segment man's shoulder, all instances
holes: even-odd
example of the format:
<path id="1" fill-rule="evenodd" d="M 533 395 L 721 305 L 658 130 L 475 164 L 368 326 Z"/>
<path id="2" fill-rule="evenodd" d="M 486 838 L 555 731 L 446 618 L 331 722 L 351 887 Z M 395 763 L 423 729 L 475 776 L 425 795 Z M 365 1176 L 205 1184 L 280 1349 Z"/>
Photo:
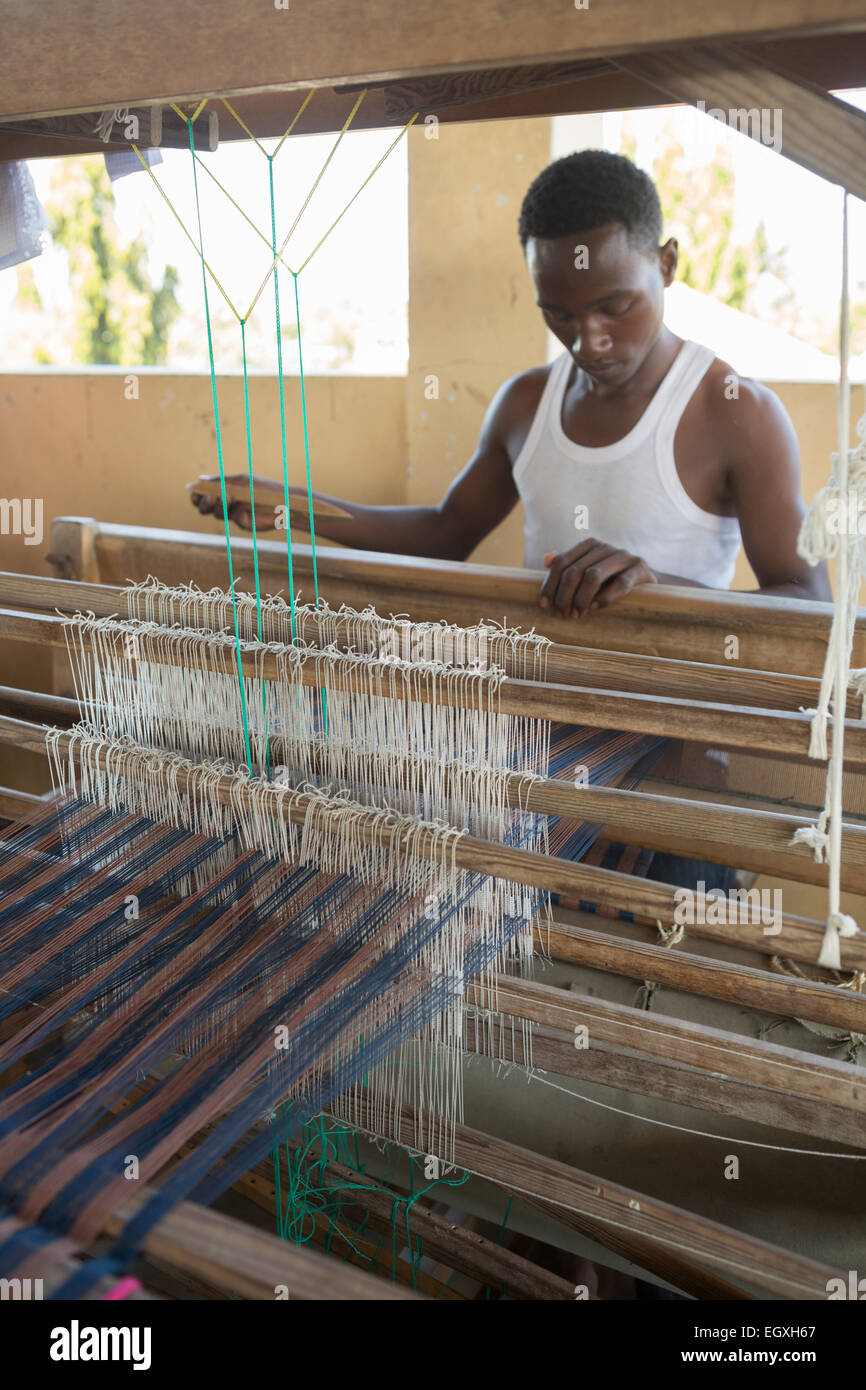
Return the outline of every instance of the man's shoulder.
<path id="1" fill-rule="evenodd" d="M 539 404 L 554 364 L 547 364 L 522 371 L 506 380 L 500 387 L 494 401 L 494 407 L 500 418 L 506 418 L 512 423 L 517 423 L 526 418 L 532 418 Z"/>
<path id="2" fill-rule="evenodd" d="M 697 393 L 702 413 L 708 425 L 723 438 L 742 436 L 743 430 L 750 434 L 781 426 L 788 418 L 785 409 L 776 393 L 755 379 L 738 373 L 732 365 L 717 356 L 708 368 Z"/>

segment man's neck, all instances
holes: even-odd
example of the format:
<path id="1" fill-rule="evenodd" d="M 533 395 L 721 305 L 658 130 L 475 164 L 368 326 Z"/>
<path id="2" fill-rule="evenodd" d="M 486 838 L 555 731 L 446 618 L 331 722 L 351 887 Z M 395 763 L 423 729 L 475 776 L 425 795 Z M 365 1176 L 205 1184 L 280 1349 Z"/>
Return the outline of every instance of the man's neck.
<path id="1" fill-rule="evenodd" d="M 668 372 L 685 341 L 662 324 L 659 336 L 633 374 L 625 380 L 607 385 L 585 376 L 582 386 L 581 395 L 595 398 L 600 401 L 617 400 L 623 401 L 638 398 L 651 398 Z M 571 375 L 571 385 L 577 380 L 577 370 L 576 363 Z"/>

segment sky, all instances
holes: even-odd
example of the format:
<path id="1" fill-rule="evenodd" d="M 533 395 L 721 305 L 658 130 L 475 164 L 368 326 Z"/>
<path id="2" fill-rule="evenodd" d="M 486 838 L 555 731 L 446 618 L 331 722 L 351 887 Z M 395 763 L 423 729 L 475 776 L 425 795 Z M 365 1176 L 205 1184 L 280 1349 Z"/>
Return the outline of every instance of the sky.
<path id="1" fill-rule="evenodd" d="M 786 248 L 790 278 L 801 301 L 817 308 L 838 302 L 841 276 L 841 189 L 761 144 L 688 106 L 679 109 L 657 108 L 642 113 L 635 123 L 638 131 L 636 162 L 649 169 L 652 163 L 654 145 L 662 125 L 673 118 L 688 161 L 697 163 L 710 157 L 717 141 L 731 150 L 736 181 L 736 201 L 740 228 L 747 234 L 763 219 L 772 249 Z M 866 202 L 849 198 L 849 270 L 852 292 L 857 284 L 866 285 Z M 622 113 L 609 113 L 603 118 L 607 148 L 618 148 L 623 119 Z M 866 89 L 838 95 L 862 110 L 866 110 Z M 784 117 L 781 140 L 784 148 Z"/>
<path id="2" fill-rule="evenodd" d="M 370 371 L 406 371 L 408 276 L 408 188 L 406 139 L 401 139 L 300 275 L 298 285 L 303 320 L 320 314 L 362 323 Z M 268 240 L 263 242 L 206 172 L 197 171 L 205 256 L 235 310 L 244 317 L 264 280 L 268 281 L 250 319 L 261 341 L 273 341 L 274 317 L 268 160 L 252 142 L 226 144 L 202 161 Z M 337 147 L 335 135 L 294 137 L 285 143 L 274 161 L 274 197 L 278 246 L 296 217 L 328 157 L 332 156 L 283 256 L 291 269 L 298 268 L 395 140 L 395 131 L 350 132 Z M 146 237 L 150 274 L 159 282 L 168 262 L 180 270 L 178 296 L 184 306 L 198 314 L 202 301 L 202 277 L 196 251 L 148 174 L 143 171 L 114 182 L 115 218 L 121 235 Z M 190 153 L 168 149 L 152 172 L 186 228 L 196 237 L 197 221 Z M 64 253 L 55 251 L 31 262 L 42 301 L 61 310 L 68 302 Z M 31 161 L 38 196 L 48 197 L 54 161 Z M 281 322 L 294 321 L 293 281 L 289 275 L 281 276 Z M 219 290 L 209 281 L 210 309 L 227 327 L 235 321 Z M 317 362 L 314 333 L 306 366 L 314 370 L 327 366 L 327 353 Z M 0 273 L 0 294 L 14 292 L 14 270 Z M 207 364 L 203 343 L 196 365 L 203 369 Z M 274 150 L 276 141 L 262 142 Z M 285 370 L 296 369 L 288 359 Z"/>
<path id="3" fill-rule="evenodd" d="M 299 277 L 306 369 L 399 373 L 407 370 L 408 206 L 406 139 L 401 139 Z M 708 160 L 719 142 L 729 145 L 735 173 L 737 221 L 745 236 L 763 219 L 772 250 L 785 249 L 790 280 L 800 302 L 826 317 L 835 314 L 840 284 L 840 188 L 691 108 L 667 108 L 634 113 L 558 118 L 557 154 L 582 130 L 601 130 L 601 142 L 609 149 L 619 149 L 625 121 L 637 137 L 636 161 L 649 169 L 663 124 L 672 123 L 690 161 Z M 395 132 L 350 132 L 336 147 L 334 135 L 291 137 L 274 160 L 275 205 L 279 241 L 301 207 L 329 155 L 334 151 L 284 256 L 297 269 L 395 139 Z M 148 175 L 142 172 L 115 182 L 116 219 L 122 234 L 146 236 L 151 274 L 159 280 L 168 261 L 181 270 L 179 297 L 191 316 L 201 310 L 202 286 L 197 256 Z M 236 310 L 244 314 L 271 266 L 271 253 L 205 173 L 198 173 L 206 256 Z M 268 162 L 258 147 L 248 142 L 225 145 L 203 161 L 269 238 Z M 154 174 L 183 222 L 195 234 L 196 214 L 189 153 L 166 150 Z M 55 311 L 69 306 L 64 253 L 57 248 L 32 263 L 42 300 Z M 866 203 L 849 199 L 851 293 L 866 290 Z M 209 287 L 223 368 L 236 356 L 239 330 L 214 284 Z M 273 292 L 269 283 L 255 310 L 250 336 L 259 347 L 258 368 L 274 369 L 261 354 L 273 339 Z M 30 165 L 40 197 L 47 196 L 55 161 L 39 160 Z M 203 369 L 208 360 L 198 338 L 173 365 Z M 8 311 L 17 287 L 15 269 L 0 272 L 0 307 Z M 282 276 L 281 320 L 294 319 L 291 276 Z M 345 322 L 355 340 L 353 357 L 340 361 L 340 324 Z M 865 90 L 842 96 L 866 111 Z M 293 346 L 287 346 L 286 371 L 296 370 Z"/>

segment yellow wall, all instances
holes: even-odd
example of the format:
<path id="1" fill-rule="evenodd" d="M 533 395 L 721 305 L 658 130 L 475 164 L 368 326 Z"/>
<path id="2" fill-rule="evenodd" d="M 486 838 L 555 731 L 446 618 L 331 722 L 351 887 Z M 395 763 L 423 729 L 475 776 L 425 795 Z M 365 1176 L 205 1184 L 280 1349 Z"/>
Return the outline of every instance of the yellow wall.
<path id="1" fill-rule="evenodd" d="M 127 376 L 122 370 L 100 369 L 80 372 L 39 371 L 0 376 L 0 471 L 2 496 L 42 496 L 47 520 L 61 514 L 95 515 L 101 521 L 212 530 L 214 522 L 198 516 L 188 503 L 184 485 L 201 473 L 218 471 L 209 376 L 138 371 L 139 399 L 125 399 Z M 317 488 L 373 503 L 403 500 L 406 452 L 403 378 L 348 376 L 310 378 L 307 389 L 311 460 Z M 278 392 L 273 377 L 253 377 L 250 382 L 253 460 L 255 472 L 281 476 L 281 456 Z M 246 471 L 242 378 L 233 376 L 218 379 L 218 396 L 226 472 Z M 304 459 L 298 379 L 285 379 L 289 481 L 303 482 Z M 0 537 L 2 568 L 33 569 L 43 551 L 10 536 Z"/>
<path id="2" fill-rule="evenodd" d="M 534 299 L 517 235 L 519 209 L 528 184 L 550 160 L 550 121 L 546 119 L 438 127 L 438 139 L 428 139 L 426 129 L 409 132 L 410 356 L 406 406 L 409 452 L 408 499 L 419 504 L 438 501 L 472 454 L 488 403 L 501 383 L 514 374 L 546 361 L 546 331 Z M 522 517 L 519 510 L 482 543 L 474 558 L 487 563 L 522 564 Z M 428 397 L 438 387 L 438 399 Z"/>

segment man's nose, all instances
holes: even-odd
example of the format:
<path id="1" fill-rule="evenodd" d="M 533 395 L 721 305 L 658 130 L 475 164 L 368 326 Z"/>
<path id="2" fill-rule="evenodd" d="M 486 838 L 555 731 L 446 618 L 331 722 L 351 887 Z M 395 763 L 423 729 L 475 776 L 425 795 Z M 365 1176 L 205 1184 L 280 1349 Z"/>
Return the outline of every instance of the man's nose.
<path id="1" fill-rule="evenodd" d="M 571 350 L 574 355 L 591 360 L 604 355 L 612 346 L 612 340 L 609 334 L 604 329 L 589 326 L 582 328 L 578 324 L 575 329 Z"/>

